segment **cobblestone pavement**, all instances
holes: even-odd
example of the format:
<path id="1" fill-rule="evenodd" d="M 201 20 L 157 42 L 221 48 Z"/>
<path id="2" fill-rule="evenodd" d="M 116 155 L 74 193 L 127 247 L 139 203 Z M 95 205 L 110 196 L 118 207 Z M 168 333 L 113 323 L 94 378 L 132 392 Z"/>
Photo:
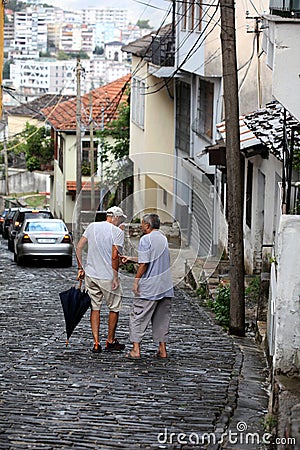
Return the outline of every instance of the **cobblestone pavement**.
<path id="1" fill-rule="evenodd" d="M 242 353 L 234 341 L 212 322 L 206 313 L 183 291 L 177 290 L 173 305 L 171 336 L 168 361 L 155 359 L 155 348 L 149 332 L 142 347 L 143 357 L 138 361 L 126 360 L 123 354 L 91 354 L 92 341 L 88 313 L 83 319 L 71 337 L 69 347 L 65 347 L 65 332 L 63 315 L 58 294 L 72 285 L 76 273 L 75 267 L 66 269 L 53 264 L 38 264 L 20 268 L 14 263 L 12 254 L 6 250 L 6 242 L 0 240 L 1 313 L 0 330 L 1 347 L 0 396 L 0 449 L 7 449 L 126 449 L 186 449 L 223 448 L 213 444 L 213 435 L 209 436 L 210 445 L 202 444 L 203 433 L 223 433 L 237 401 L 238 379 L 242 363 Z M 129 349 L 128 330 L 128 319 L 131 301 L 129 286 L 125 280 L 125 292 L 124 307 L 120 317 L 118 337 Z M 102 345 L 105 341 L 107 313 L 105 308 L 102 321 Z"/>

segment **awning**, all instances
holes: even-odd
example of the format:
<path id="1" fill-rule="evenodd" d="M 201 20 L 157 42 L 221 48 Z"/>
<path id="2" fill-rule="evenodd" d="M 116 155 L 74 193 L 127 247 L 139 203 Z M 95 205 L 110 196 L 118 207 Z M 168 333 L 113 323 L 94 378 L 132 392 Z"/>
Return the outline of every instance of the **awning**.
<path id="1" fill-rule="evenodd" d="M 244 120 L 244 116 L 240 116 L 239 120 L 240 132 L 240 148 L 243 149 L 256 146 L 258 145 L 262 145 L 262 144 L 261 140 L 256 137 L 246 124 Z M 226 144 L 226 132 L 225 121 L 222 121 L 222 122 L 216 125 L 216 127 L 224 141 Z"/>
<path id="2" fill-rule="evenodd" d="M 76 192 L 76 181 L 67 181 L 66 186 L 68 191 L 72 193 Z M 83 181 L 82 184 L 82 191 L 91 191 L 91 182 L 89 181 Z M 95 183 L 94 181 L 94 188 L 95 190 L 99 190 L 99 188 L 96 181 Z"/>

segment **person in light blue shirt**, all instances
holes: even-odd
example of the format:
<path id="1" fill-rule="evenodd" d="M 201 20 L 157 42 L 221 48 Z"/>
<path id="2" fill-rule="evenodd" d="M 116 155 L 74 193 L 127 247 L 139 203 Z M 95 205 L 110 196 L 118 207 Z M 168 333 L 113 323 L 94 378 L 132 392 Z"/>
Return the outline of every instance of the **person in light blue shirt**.
<path id="1" fill-rule="evenodd" d="M 170 256 L 168 242 L 165 236 L 160 232 L 160 220 L 158 214 L 145 214 L 142 219 L 142 228 L 144 235 L 140 240 L 138 250 L 138 258 L 126 257 L 122 257 L 122 262 L 133 261 L 138 262 L 139 266 L 134 280 L 133 289 L 134 297 L 130 318 L 130 339 L 133 344 L 133 348 L 127 355 L 128 358 L 140 358 L 140 344 L 148 326 L 151 320 L 153 340 L 159 343 L 157 356 L 163 358 L 167 358 L 166 342 L 168 342 L 171 304 L 171 299 L 174 295 L 173 285 L 171 276 L 170 265 Z"/>

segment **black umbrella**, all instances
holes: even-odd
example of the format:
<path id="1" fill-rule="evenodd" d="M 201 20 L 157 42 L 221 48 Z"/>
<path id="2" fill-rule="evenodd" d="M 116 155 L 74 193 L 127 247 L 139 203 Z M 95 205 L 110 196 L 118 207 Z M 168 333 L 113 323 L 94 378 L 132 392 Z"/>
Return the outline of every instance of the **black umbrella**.
<path id="1" fill-rule="evenodd" d="M 59 293 L 64 314 L 65 319 L 66 327 L 67 338 L 66 345 L 68 345 L 70 337 L 75 328 L 78 324 L 87 310 L 91 305 L 91 300 L 88 294 L 85 290 L 81 290 L 82 280 L 80 280 L 79 285 L 79 289 L 74 286 L 67 290 L 63 292 Z"/>

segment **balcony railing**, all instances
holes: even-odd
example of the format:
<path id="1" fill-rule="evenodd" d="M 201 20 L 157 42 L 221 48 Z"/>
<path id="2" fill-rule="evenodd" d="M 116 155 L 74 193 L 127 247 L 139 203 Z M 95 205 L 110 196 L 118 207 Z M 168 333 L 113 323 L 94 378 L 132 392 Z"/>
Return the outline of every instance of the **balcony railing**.
<path id="1" fill-rule="evenodd" d="M 174 57 L 175 43 L 175 39 L 172 33 L 171 34 L 161 35 L 163 36 L 155 35 L 153 38 L 151 46 L 151 62 L 156 65 L 161 66 L 166 66 L 173 67 L 175 62 Z"/>
<path id="2" fill-rule="evenodd" d="M 289 17 L 300 18 L 300 0 L 270 0 L 270 8 L 271 14 L 275 15 L 279 15 L 285 17 Z"/>

